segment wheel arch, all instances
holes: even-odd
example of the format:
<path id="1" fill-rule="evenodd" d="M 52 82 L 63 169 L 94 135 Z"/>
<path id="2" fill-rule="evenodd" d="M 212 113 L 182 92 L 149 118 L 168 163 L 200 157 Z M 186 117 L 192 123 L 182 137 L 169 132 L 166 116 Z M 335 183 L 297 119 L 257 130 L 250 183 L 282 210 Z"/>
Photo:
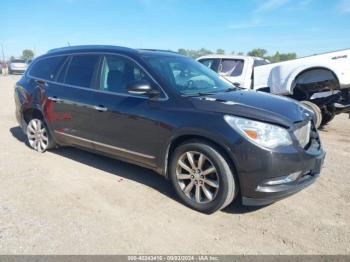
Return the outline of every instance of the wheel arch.
<path id="1" fill-rule="evenodd" d="M 38 108 L 32 107 L 30 108 L 28 108 L 24 109 L 22 114 L 23 116 L 23 120 L 24 120 L 27 125 L 29 121 L 35 117 L 37 117 L 42 120 L 44 120 L 44 116 L 42 112 Z"/>
<path id="2" fill-rule="evenodd" d="M 299 69 L 292 73 L 288 86 L 290 87 L 290 93 L 293 94 L 294 90 L 302 76 L 308 74 L 313 80 L 314 81 L 307 82 L 306 80 L 305 84 L 310 83 L 315 83 L 323 81 L 335 80 L 339 87 L 339 79 L 334 69 L 324 66 L 311 66 L 313 67 L 307 66 L 309 67 L 304 67 Z M 320 71 L 324 73 L 320 75 Z"/>
<path id="3" fill-rule="evenodd" d="M 234 175 L 238 185 L 241 186 L 236 166 L 231 153 L 229 149 L 223 142 L 206 135 L 200 134 L 182 134 L 173 138 L 168 145 L 167 148 L 164 160 L 163 169 L 163 175 L 168 179 L 169 175 L 168 174 L 168 169 L 172 154 L 177 147 L 186 142 L 194 140 L 203 141 L 213 145 L 221 153 L 228 163 Z"/>

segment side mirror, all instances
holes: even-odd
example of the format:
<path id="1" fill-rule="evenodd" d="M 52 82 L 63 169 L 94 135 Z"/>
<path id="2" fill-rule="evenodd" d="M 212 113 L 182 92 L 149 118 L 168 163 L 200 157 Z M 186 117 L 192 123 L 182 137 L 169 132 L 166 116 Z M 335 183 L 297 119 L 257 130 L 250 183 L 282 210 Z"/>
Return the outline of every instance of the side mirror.
<path id="1" fill-rule="evenodd" d="M 136 95 L 146 95 L 150 97 L 153 97 L 159 95 L 159 91 L 152 88 L 151 84 L 147 81 L 145 80 L 141 80 L 139 81 L 135 81 L 131 83 L 127 86 L 128 93 Z"/>
<path id="2" fill-rule="evenodd" d="M 235 82 L 232 84 L 236 87 L 240 87 L 240 83 L 236 82 Z"/>

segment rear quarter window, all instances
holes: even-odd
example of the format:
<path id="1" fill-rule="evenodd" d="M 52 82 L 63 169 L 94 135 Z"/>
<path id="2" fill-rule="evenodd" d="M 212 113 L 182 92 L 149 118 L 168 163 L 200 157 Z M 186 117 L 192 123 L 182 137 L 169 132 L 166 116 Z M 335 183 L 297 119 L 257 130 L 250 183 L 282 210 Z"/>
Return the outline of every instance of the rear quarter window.
<path id="1" fill-rule="evenodd" d="M 269 64 L 267 61 L 260 59 L 262 60 L 258 59 L 255 59 L 254 62 L 254 67 L 256 67 L 264 65 Z"/>
<path id="2" fill-rule="evenodd" d="M 67 58 L 67 56 L 57 56 L 59 57 L 44 58 L 34 63 L 30 70 L 30 76 L 43 79 L 46 80 L 54 80 L 60 68 L 63 63 Z"/>
<path id="3" fill-rule="evenodd" d="M 96 55 L 76 55 L 72 57 L 72 58 L 68 68 L 65 80 L 65 83 L 68 84 L 81 87 L 89 88 L 91 85 L 92 80 L 97 69 L 100 56 Z"/>

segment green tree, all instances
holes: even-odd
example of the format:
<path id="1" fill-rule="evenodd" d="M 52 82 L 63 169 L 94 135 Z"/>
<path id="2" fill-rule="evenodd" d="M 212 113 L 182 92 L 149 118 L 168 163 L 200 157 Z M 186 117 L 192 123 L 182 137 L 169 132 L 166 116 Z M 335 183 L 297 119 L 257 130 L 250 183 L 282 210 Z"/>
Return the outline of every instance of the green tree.
<path id="1" fill-rule="evenodd" d="M 286 61 L 294 59 L 298 58 L 297 57 L 296 53 L 287 53 L 285 54 L 281 54 L 280 57 L 280 61 Z"/>
<path id="2" fill-rule="evenodd" d="M 216 53 L 219 54 L 225 54 L 225 50 L 224 50 L 220 48 L 216 50 Z"/>
<path id="3" fill-rule="evenodd" d="M 29 49 L 26 49 L 22 51 L 22 55 L 21 58 L 26 60 L 26 61 L 30 60 L 34 58 L 34 53 L 33 51 Z"/>
<path id="4" fill-rule="evenodd" d="M 266 59 L 267 59 L 271 62 L 278 62 L 285 61 L 297 58 L 297 54 L 295 53 L 281 53 L 277 51 L 274 55 L 268 55 L 267 49 L 257 48 L 248 52 L 247 55 L 252 56 L 260 57 Z M 178 51 L 179 54 L 187 56 L 194 58 L 198 58 L 198 57 L 214 53 L 210 50 L 203 48 L 202 48 L 198 50 L 179 48 Z M 216 50 L 217 55 L 218 54 L 225 54 L 225 50 L 220 48 Z M 237 55 L 244 55 L 244 52 L 238 52 Z M 231 54 L 235 54 L 234 50 L 233 52 L 232 50 Z"/>
<path id="5" fill-rule="evenodd" d="M 270 56 L 266 56 L 265 58 L 269 60 L 271 63 L 280 62 L 281 57 L 279 52 L 278 51 L 274 54 L 276 55 Z"/>
<path id="6" fill-rule="evenodd" d="M 255 49 L 254 49 L 247 53 L 247 55 L 252 56 L 264 58 L 267 53 L 267 50 L 261 48 L 257 48 Z"/>
<path id="7" fill-rule="evenodd" d="M 273 63 L 278 62 L 286 61 L 294 59 L 298 58 L 297 57 L 296 53 L 279 53 L 278 51 L 272 56 L 266 56 L 265 58 L 269 60 L 269 61 Z"/>
<path id="8" fill-rule="evenodd" d="M 183 48 L 179 48 L 178 51 L 178 53 L 182 55 L 187 56 L 188 54 L 187 50 Z"/>
<path id="9" fill-rule="evenodd" d="M 198 57 L 214 53 L 212 51 L 204 48 L 202 48 L 197 52 L 196 57 L 193 58 L 198 58 Z"/>

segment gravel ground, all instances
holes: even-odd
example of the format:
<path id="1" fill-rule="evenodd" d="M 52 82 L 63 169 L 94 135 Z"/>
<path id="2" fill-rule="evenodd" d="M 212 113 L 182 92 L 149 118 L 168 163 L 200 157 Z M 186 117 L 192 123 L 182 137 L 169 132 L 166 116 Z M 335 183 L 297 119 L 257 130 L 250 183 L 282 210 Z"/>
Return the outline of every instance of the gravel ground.
<path id="1" fill-rule="evenodd" d="M 320 133 L 327 155 L 322 175 L 311 187 L 287 199 L 263 208 L 246 208 L 235 202 L 224 210 L 211 215 L 206 215 L 193 211 L 178 202 L 167 181 L 153 172 L 142 168 L 72 148 L 63 148 L 42 154 L 33 151 L 24 144 L 25 138 L 16 124 L 14 113 L 13 86 L 19 76 L 0 76 L 0 90 L 1 94 L 0 115 L 0 254 L 185 254 L 350 254 L 350 121 L 347 115 L 340 115 Z"/>

